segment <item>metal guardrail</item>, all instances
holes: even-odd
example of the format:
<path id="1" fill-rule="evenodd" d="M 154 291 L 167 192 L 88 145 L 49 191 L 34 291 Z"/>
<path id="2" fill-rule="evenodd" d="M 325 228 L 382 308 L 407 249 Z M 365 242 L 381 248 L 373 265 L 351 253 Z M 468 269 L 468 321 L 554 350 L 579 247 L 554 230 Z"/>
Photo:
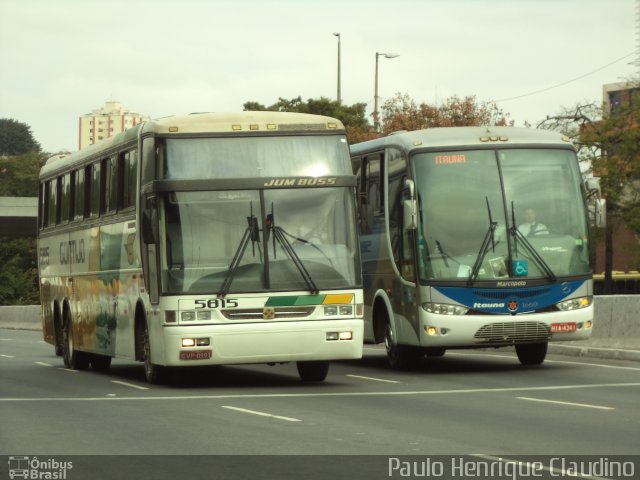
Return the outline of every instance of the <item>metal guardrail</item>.
<path id="1" fill-rule="evenodd" d="M 611 294 L 640 294 L 640 272 L 637 271 L 623 272 L 614 271 L 616 272 L 612 272 L 612 290 Z M 604 295 L 604 273 L 599 274 L 594 274 L 594 295 Z"/>

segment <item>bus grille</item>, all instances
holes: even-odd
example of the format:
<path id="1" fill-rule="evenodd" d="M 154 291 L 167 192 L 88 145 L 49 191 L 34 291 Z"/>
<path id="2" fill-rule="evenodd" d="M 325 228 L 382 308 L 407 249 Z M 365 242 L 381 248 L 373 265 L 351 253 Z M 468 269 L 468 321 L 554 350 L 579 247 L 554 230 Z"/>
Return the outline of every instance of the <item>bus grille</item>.
<path id="1" fill-rule="evenodd" d="M 278 320 L 302 318 L 310 316 L 315 309 L 315 306 L 303 306 L 299 307 L 277 307 L 270 309 L 265 308 L 243 309 L 229 309 L 221 310 L 221 312 L 225 318 L 232 320 L 260 320 L 264 319 L 273 320 Z"/>
<path id="2" fill-rule="evenodd" d="M 548 341 L 551 337 L 550 329 L 546 324 L 538 322 L 505 322 L 503 323 L 495 323 L 484 325 L 475 333 L 474 338 L 475 343 L 480 344 L 505 345 L 519 343 L 542 342 Z"/>
<path id="3" fill-rule="evenodd" d="M 472 292 L 477 296 L 489 299 L 500 300 L 508 298 L 516 297 L 521 298 L 526 298 L 539 296 L 547 294 L 551 290 L 548 288 L 541 288 L 543 289 L 538 289 L 526 291 L 518 291 L 517 293 L 501 291 L 494 291 L 480 290 Z"/>

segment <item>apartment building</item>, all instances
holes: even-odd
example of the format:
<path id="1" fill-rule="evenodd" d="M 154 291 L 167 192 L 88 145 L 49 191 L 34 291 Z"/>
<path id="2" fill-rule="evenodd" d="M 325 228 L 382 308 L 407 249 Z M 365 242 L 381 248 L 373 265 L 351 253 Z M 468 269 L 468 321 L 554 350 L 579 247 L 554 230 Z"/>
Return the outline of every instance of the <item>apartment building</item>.
<path id="1" fill-rule="evenodd" d="M 138 113 L 124 109 L 118 101 L 107 101 L 104 106 L 80 117 L 79 120 L 79 149 L 86 147 L 135 126 L 148 118 Z"/>

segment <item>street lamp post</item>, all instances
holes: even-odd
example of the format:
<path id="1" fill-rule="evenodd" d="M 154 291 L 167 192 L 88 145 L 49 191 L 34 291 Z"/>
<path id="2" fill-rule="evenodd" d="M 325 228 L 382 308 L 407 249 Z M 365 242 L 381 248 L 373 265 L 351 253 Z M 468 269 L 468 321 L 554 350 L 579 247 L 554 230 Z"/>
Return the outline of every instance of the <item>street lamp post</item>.
<path id="1" fill-rule="evenodd" d="M 340 104 L 341 102 L 341 37 L 340 33 L 334 33 L 332 34 L 338 38 L 337 51 L 337 103 Z"/>
<path id="2" fill-rule="evenodd" d="M 373 115 L 374 117 L 374 128 L 376 132 L 379 131 L 378 106 L 378 60 L 380 56 L 389 59 L 395 58 L 399 56 L 399 54 L 387 53 L 382 53 L 376 52 L 375 71 L 374 109 Z"/>

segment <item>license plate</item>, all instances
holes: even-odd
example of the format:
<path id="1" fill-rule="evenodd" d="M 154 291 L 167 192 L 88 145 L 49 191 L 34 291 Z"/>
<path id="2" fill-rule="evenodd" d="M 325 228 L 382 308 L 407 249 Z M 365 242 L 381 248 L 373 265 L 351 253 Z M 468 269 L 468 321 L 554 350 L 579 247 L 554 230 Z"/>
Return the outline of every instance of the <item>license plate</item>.
<path id="1" fill-rule="evenodd" d="M 179 356 L 180 360 L 206 360 L 212 358 L 212 350 L 195 350 L 193 351 L 180 351 Z"/>
<path id="2" fill-rule="evenodd" d="M 550 325 L 551 331 L 551 333 L 564 333 L 575 332 L 576 330 L 576 323 L 574 322 L 567 322 L 563 323 L 555 323 Z"/>

